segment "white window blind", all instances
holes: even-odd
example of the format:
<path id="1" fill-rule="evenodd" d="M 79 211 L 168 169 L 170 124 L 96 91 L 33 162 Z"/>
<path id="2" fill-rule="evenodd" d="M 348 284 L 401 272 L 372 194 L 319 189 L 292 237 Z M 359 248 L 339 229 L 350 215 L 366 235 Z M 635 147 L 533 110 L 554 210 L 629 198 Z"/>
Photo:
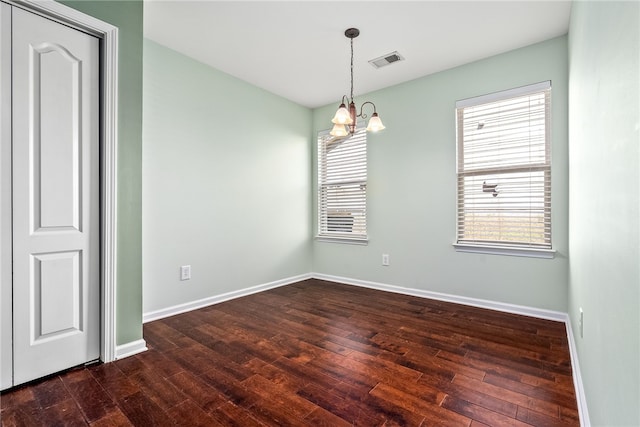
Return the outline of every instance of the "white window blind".
<path id="1" fill-rule="evenodd" d="M 476 98 L 460 101 L 456 104 L 457 120 L 457 243 L 464 244 L 498 246 L 533 249 L 551 249 L 551 172 L 550 149 L 550 81 Z"/>
<path id="2" fill-rule="evenodd" d="M 367 240 L 366 219 L 367 156 L 366 149 L 366 129 L 362 127 L 351 136 L 346 138 L 334 138 L 327 132 L 321 132 L 318 137 L 318 236 L 342 239 Z"/>

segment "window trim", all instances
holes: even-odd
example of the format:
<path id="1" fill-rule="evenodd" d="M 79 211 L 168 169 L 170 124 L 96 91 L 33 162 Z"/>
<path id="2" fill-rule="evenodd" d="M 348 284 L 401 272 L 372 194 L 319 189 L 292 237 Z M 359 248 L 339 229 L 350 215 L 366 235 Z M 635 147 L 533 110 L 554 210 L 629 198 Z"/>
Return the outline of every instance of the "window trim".
<path id="1" fill-rule="evenodd" d="M 321 190 L 322 186 L 320 178 L 320 174 L 321 170 L 320 163 L 321 138 L 329 134 L 330 129 L 325 129 L 317 133 L 316 141 L 317 145 L 316 150 L 317 155 L 316 164 L 316 176 L 317 180 L 316 193 L 316 218 L 317 222 L 316 227 L 316 233 L 314 240 L 318 242 L 329 243 L 337 243 L 357 245 L 368 245 L 369 236 L 368 231 L 366 210 L 367 202 L 367 196 L 365 191 L 365 234 L 354 237 L 339 235 L 321 234 Z M 367 133 L 365 129 L 365 123 L 361 121 L 357 121 L 357 131 L 364 131 L 365 147 L 367 142 Z M 365 155 L 365 164 L 367 167 L 367 173 L 365 182 L 368 186 L 368 156 Z"/>
<path id="2" fill-rule="evenodd" d="M 472 253 L 509 256 L 528 257 L 532 258 L 551 259 L 555 257 L 556 250 L 552 249 L 542 249 L 519 247 L 510 247 L 498 245 L 486 245 L 463 243 L 452 243 L 457 252 L 468 253 Z"/>
<path id="3" fill-rule="evenodd" d="M 351 238 L 345 237 L 333 237 L 320 235 L 316 235 L 315 238 L 316 242 L 331 243 L 351 244 L 354 245 L 368 245 L 368 238 L 364 239 Z"/>
<path id="4" fill-rule="evenodd" d="M 457 252 L 510 256 L 529 257 L 547 259 L 554 259 L 556 251 L 553 246 L 553 234 L 549 242 L 550 248 L 541 248 L 513 245 L 507 243 L 503 244 L 499 242 L 493 243 L 471 242 L 458 242 L 459 218 L 458 220 L 459 208 L 458 202 L 459 196 L 459 187 L 456 183 L 456 219 L 455 224 L 456 228 L 455 232 L 456 240 L 452 245 Z M 548 90 L 552 87 L 550 80 L 474 97 L 456 101 L 455 107 L 456 123 L 456 164 L 459 160 L 459 151 L 460 147 L 458 129 L 457 115 L 459 109 L 528 95 Z M 551 112 L 546 120 L 547 132 L 547 137 L 550 138 L 551 128 Z M 548 169 L 551 173 L 551 161 L 549 158 L 549 164 Z M 458 166 L 456 166 L 456 176 L 459 176 Z M 547 144 L 552 143 L 547 140 Z M 551 198 L 551 189 L 549 195 Z M 550 221 L 553 222 L 552 216 Z"/>
<path id="5" fill-rule="evenodd" d="M 541 82 L 527 85 L 483 95 L 478 96 L 457 101 L 455 107 L 456 109 L 503 100 L 531 94 L 543 91 L 551 88 L 551 80 Z"/>

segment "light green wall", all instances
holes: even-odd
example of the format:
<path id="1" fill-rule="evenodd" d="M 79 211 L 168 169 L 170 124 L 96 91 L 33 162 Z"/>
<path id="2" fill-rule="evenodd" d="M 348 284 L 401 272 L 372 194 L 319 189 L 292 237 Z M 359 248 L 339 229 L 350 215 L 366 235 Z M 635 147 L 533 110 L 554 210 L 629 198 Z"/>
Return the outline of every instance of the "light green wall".
<path id="1" fill-rule="evenodd" d="M 225 74 L 149 40 L 144 41 L 143 241 L 144 313 L 149 312 L 306 273 L 311 270 L 310 243 L 310 147 L 311 111 Z M 193 278 L 189 281 L 179 281 L 179 266 L 191 264 Z"/>
<path id="2" fill-rule="evenodd" d="M 368 228 L 370 240 L 367 246 L 314 242 L 314 272 L 384 283 L 392 285 L 553 310 L 566 311 L 568 262 L 567 257 L 568 176 L 567 169 L 567 37 L 560 37 L 369 94 L 361 99 L 374 101 L 387 129 L 380 133 L 368 135 Z M 460 253 L 454 251 L 456 207 L 456 136 L 454 108 L 457 100 L 538 82 L 552 80 L 552 209 L 553 247 L 558 251 L 554 260 L 478 254 Z M 328 128 L 337 104 L 314 110 L 314 132 Z M 381 266 L 381 253 L 389 253 L 391 262 L 389 267 Z"/>
<path id="3" fill-rule="evenodd" d="M 640 5 L 636 2 L 581 2 L 573 2 L 569 39 L 570 87 L 569 91 L 570 109 L 570 260 L 569 312 L 575 337 L 591 422 L 595 426 L 640 426 L 640 138 Z M 579 306 L 584 309 L 584 338 L 580 337 L 578 323 Z"/>
<path id="4" fill-rule="evenodd" d="M 142 1 L 65 1 L 61 3 L 118 27 L 119 31 L 118 145 L 117 166 L 118 193 L 117 198 L 117 266 L 116 291 L 116 342 L 119 345 L 142 339 L 142 284 L 141 207 L 141 169 L 142 123 L 142 53 L 143 7 Z"/>

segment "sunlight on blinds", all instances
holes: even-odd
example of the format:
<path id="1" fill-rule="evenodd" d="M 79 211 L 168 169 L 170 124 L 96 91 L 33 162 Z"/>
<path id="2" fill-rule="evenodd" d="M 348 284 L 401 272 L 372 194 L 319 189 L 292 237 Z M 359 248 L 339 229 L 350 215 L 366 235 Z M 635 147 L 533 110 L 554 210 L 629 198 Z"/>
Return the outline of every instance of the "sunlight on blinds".
<path id="1" fill-rule="evenodd" d="M 362 127 L 352 136 L 345 138 L 336 138 L 322 132 L 318 138 L 318 236 L 354 239 L 366 239 L 367 235 L 366 224 L 366 196 L 367 174 L 366 151 L 366 130 Z"/>
<path id="2" fill-rule="evenodd" d="M 550 104 L 550 83 L 540 90 L 538 83 L 534 92 L 512 96 L 509 91 L 502 97 L 497 93 L 493 101 L 457 107 L 458 159 L 457 242 L 462 243 L 497 244 L 518 247 L 551 249 L 551 175 L 549 126 Z M 527 92 L 526 88 L 519 88 L 520 92 Z"/>

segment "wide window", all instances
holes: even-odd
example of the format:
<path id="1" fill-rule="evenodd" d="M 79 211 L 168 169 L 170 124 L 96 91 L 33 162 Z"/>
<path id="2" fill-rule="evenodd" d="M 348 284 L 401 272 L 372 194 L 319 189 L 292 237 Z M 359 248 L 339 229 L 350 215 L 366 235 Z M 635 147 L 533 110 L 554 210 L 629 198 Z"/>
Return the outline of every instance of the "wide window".
<path id="1" fill-rule="evenodd" d="M 551 250 L 551 172 L 550 149 L 550 81 L 457 102 L 457 247 L 469 246 L 514 249 L 514 255 L 519 250 Z"/>
<path id="2" fill-rule="evenodd" d="M 366 129 L 362 127 L 351 136 L 344 138 L 333 137 L 327 132 L 321 132 L 318 136 L 318 237 L 322 238 L 348 241 L 367 242 L 366 209 L 367 166 L 366 143 Z"/>

